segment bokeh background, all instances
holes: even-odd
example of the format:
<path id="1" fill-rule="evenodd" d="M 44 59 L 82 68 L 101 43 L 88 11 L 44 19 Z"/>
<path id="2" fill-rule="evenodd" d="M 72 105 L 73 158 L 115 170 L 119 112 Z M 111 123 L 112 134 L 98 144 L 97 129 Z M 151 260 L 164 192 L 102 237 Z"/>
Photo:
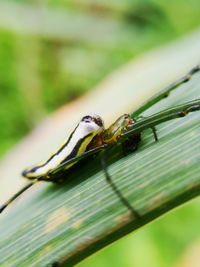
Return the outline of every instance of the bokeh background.
<path id="1" fill-rule="evenodd" d="M 159 47 L 196 29 L 200 26 L 200 0 L 112 0 L 108 1 L 102 0 L 34 0 L 30 1 L 14 0 L 12 1 L 0 1 L 0 141 L 0 157 L 2 157 L 49 114 L 65 104 L 81 96 L 90 90 L 114 70 L 152 48 Z M 176 210 L 110 246 L 79 264 L 80 267 L 100 266 L 151 267 L 179 267 L 200 266 L 195 259 L 200 251 L 200 235 L 199 231 L 200 213 L 200 201 L 197 199 Z"/>

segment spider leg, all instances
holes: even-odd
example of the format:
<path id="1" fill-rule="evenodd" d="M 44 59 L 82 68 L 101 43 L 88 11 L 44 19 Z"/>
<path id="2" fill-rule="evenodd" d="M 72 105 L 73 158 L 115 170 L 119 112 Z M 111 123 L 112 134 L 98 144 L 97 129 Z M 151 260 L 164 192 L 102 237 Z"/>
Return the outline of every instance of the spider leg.
<path id="1" fill-rule="evenodd" d="M 156 94 L 147 101 L 140 107 L 131 114 L 133 116 L 131 117 L 136 117 L 155 104 L 159 101 L 169 96 L 171 92 L 181 85 L 182 84 L 187 82 L 191 79 L 193 75 L 199 71 L 200 71 L 200 65 L 197 65 L 189 71 L 186 75 L 179 79 L 178 80 L 162 90 L 158 93 Z"/>
<path id="2" fill-rule="evenodd" d="M 157 130 L 155 126 L 151 126 L 153 127 L 150 127 L 152 131 L 155 141 L 156 143 L 158 140 Z M 143 119 L 145 119 L 147 117 L 140 115 L 138 116 L 137 116 L 135 120 L 137 121 Z"/>
<path id="3" fill-rule="evenodd" d="M 109 184 L 114 192 L 119 198 L 120 200 L 128 209 L 130 211 L 133 218 L 134 219 L 139 219 L 140 217 L 140 216 L 136 210 L 131 206 L 127 200 L 122 194 L 117 187 L 113 182 L 111 176 L 109 175 L 108 168 L 106 162 L 105 152 L 104 150 L 101 154 L 101 164 L 104 171 L 107 183 Z"/>
<path id="4" fill-rule="evenodd" d="M 190 101 L 172 108 L 167 109 L 158 113 L 152 115 L 142 120 L 137 121 L 133 124 L 132 129 L 122 134 L 120 140 L 118 140 L 122 142 L 130 136 L 132 136 L 137 133 L 141 133 L 143 130 L 154 127 L 157 125 L 170 120 L 183 117 L 187 115 L 191 112 L 199 111 L 200 109 L 200 99 L 196 100 Z"/>
<path id="5" fill-rule="evenodd" d="M 63 163 L 57 167 L 47 173 L 47 176 L 40 176 L 36 178 L 26 185 L 15 194 L 3 204 L 0 207 L 0 213 L 1 213 L 17 198 L 32 186 L 37 182 L 40 181 L 44 181 L 55 182 L 53 178 L 51 180 L 51 176 L 56 172 L 57 172 L 64 167 L 74 162 L 78 161 L 91 155 L 98 152 L 106 147 L 106 145 L 102 145 L 102 146 L 92 149 L 86 152 L 79 156 L 77 156 Z"/>
<path id="6" fill-rule="evenodd" d="M 158 140 L 157 130 L 155 126 L 152 126 L 151 129 L 156 143 Z"/>
<path id="7" fill-rule="evenodd" d="M 2 205 L 0 207 L 0 212 L 1 214 L 4 210 L 5 209 L 17 198 L 27 190 L 35 184 L 38 180 L 36 179 L 26 185 L 15 194 Z"/>

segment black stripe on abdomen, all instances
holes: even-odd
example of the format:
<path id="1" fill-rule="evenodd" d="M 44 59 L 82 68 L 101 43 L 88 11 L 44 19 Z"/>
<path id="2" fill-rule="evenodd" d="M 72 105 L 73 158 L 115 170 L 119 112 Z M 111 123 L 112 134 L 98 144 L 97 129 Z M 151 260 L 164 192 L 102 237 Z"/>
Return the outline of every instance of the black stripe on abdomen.
<path id="1" fill-rule="evenodd" d="M 86 139 L 90 136 L 94 134 L 93 133 L 89 133 L 89 134 L 79 140 L 69 155 L 63 160 L 62 161 L 60 164 L 64 163 L 66 161 L 71 159 L 72 158 L 76 157 L 78 153 L 79 149 L 81 146 L 81 145 L 85 140 Z"/>

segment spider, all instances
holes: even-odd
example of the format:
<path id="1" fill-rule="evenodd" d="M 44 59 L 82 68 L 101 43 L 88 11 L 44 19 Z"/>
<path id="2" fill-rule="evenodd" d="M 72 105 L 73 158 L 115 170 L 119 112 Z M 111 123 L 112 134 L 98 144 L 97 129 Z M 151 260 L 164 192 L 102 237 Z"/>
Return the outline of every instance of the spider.
<path id="1" fill-rule="evenodd" d="M 200 65 L 197 65 L 186 75 L 161 91 L 146 102 L 131 115 L 125 114 L 119 117 L 109 128 L 105 129 L 103 121 L 99 115 L 87 115 L 82 118 L 70 135 L 66 142 L 48 159 L 44 163 L 25 169 L 22 173 L 22 175 L 31 181 L 15 194 L 0 207 L 0 214 L 5 209 L 18 197 L 37 182 L 42 181 L 57 182 L 61 181 L 58 174 L 68 170 L 78 162 L 87 157 L 101 153 L 101 165 L 105 174 L 106 180 L 120 200 L 128 209 L 134 218 L 140 218 L 140 216 L 136 210 L 132 207 L 113 182 L 109 174 L 106 162 L 106 151 L 118 143 L 121 143 L 124 151 L 130 150 L 135 151 L 138 147 L 138 145 L 141 140 L 141 133 L 148 128 L 152 129 L 155 141 L 158 141 L 158 139 L 155 127 L 159 124 L 173 119 L 186 116 L 188 113 L 200 110 L 200 98 L 165 110 L 147 117 L 138 116 L 159 101 L 169 96 L 170 93 L 182 84 L 190 80 L 193 74 L 200 71 Z"/>

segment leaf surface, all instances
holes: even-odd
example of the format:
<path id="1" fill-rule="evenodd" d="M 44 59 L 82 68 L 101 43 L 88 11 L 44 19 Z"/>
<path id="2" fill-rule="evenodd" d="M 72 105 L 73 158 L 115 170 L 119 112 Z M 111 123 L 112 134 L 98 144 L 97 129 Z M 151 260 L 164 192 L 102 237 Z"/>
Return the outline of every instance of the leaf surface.
<path id="1" fill-rule="evenodd" d="M 129 211 L 121 202 L 107 183 L 100 164 L 100 155 L 94 158 L 87 159 L 75 167 L 71 172 L 64 174 L 66 181 L 63 185 L 39 182 L 10 207 L 0 218 L 0 266 L 49 266 L 56 262 L 68 266 L 72 266 L 94 252 L 177 206 L 198 195 L 200 191 L 200 112 L 195 112 L 186 117 L 170 121 L 157 126 L 159 141 L 154 141 L 151 130 L 146 130 L 142 135 L 142 141 L 136 152 L 123 156 L 120 145 L 109 151 L 107 156 L 109 165 L 108 169 L 114 183 L 142 218 L 138 220 L 132 218 Z M 161 101 L 142 114 L 147 116 L 165 109 L 200 97 L 200 74 L 196 73 L 190 81 L 180 86 L 167 98 Z"/>

